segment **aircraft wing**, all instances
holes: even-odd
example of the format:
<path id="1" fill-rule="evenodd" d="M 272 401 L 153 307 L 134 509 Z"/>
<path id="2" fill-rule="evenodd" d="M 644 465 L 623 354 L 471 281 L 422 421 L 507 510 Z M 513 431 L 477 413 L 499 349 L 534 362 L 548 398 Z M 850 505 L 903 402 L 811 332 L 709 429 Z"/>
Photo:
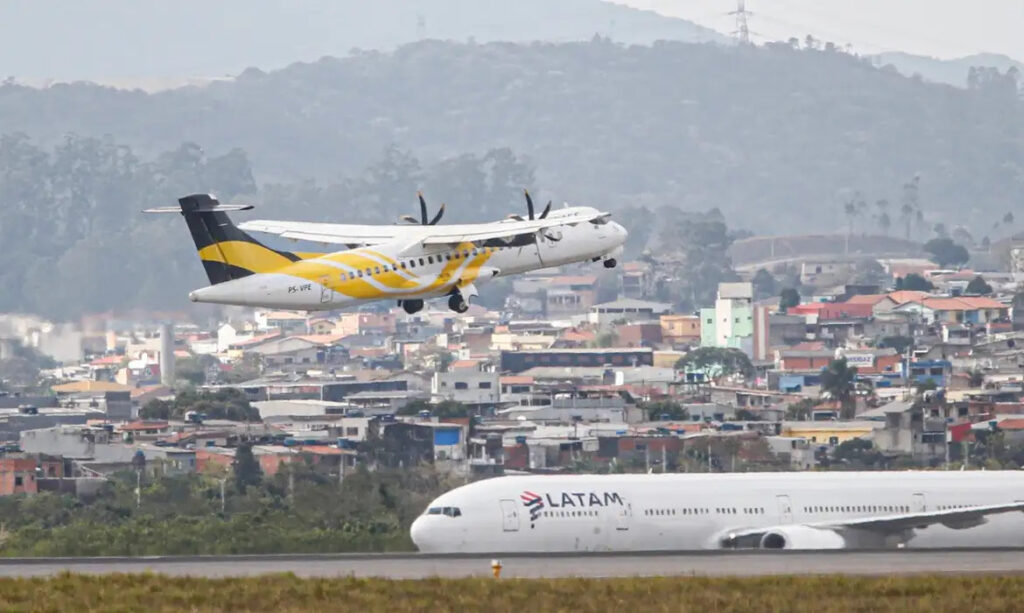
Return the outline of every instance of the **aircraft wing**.
<path id="1" fill-rule="evenodd" d="M 238 225 L 243 231 L 270 234 L 293 240 L 304 240 L 322 243 L 353 245 L 372 245 L 391 242 L 404 238 L 410 238 L 422 232 L 418 226 L 349 224 L 264 220 L 249 220 Z"/>
<path id="2" fill-rule="evenodd" d="M 883 536 L 940 524 L 953 529 L 967 529 L 983 524 L 989 515 L 1020 511 L 1024 511 L 1024 501 L 991 505 L 982 505 L 932 511 L 881 515 L 833 521 L 813 522 L 731 530 L 727 530 L 719 541 L 723 546 L 727 546 L 726 539 L 734 543 L 745 543 L 749 546 L 754 545 L 769 534 L 779 537 L 780 548 L 805 549 L 843 548 L 845 542 L 844 533 L 857 531 L 872 533 Z"/>
<path id="3" fill-rule="evenodd" d="M 814 527 L 827 528 L 853 529 L 886 532 L 895 532 L 916 527 L 921 528 L 931 525 L 940 524 L 956 529 L 970 528 L 983 523 L 988 515 L 1019 511 L 1024 511 L 1024 501 L 1003 504 L 975 506 L 924 512 L 896 514 L 852 519 L 839 522 L 827 522 L 808 524 Z"/>
<path id="4" fill-rule="evenodd" d="M 238 225 L 244 231 L 271 234 L 294 240 L 350 245 L 372 245 L 391 242 L 404 242 L 410 245 L 445 245 L 505 238 L 511 240 L 517 236 L 529 234 L 548 228 L 585 222 L 604 223 L 610 214 L 591 209 L 532 220 L 504 220 L 490 223 L 423 226 L 411 225 L 363 225 L 267 220 L 250 220 Z"/>
<path id="5" fill-rule="evenodd" d="M 603 223 L 611 214 L 593 210 L 566 215 L 554 216 L 543 219 L 525 220 L 505 220 L 493 223 L 434 226 L 424 236 L 421 242 L 425 245 L 443 245 L 482 241 L 493 239 L 512 239 L 518 236 L 535 233 L 541 230 L 586 222 Z"/>

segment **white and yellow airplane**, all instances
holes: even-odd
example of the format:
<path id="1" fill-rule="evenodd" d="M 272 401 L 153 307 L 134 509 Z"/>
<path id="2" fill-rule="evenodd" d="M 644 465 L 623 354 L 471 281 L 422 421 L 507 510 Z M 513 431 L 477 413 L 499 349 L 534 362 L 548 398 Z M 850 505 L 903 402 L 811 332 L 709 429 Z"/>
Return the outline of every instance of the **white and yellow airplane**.
<path id="1" fill-rule="evenodd" d="M 145 212 L 180 212 L 185 219 L 212 285 L 192 291 L 188 298 L 196 302 L 301 310 L 333 310 L 381 300 L 395 300 L 410 314 L 421 310 L 426 299 L 448 297 L 448 307 L 457 312 L 466 312 L 470 300 L 479 294 L 475 285 L 492 278 L 577 262 L 602 261 L 606 267 L 614 267 L 627 236 L 625 228 L 609 219 L 611 214 L 588 207 L 572 207 L 551 211 L 550 204 L 534 219 L 533 203 L 527 192 L 528 219 L 516 215 L 499 222 L 437 226 L 444 207 L 428 222 L 426 204 L 420 195 L 421 220 L 403 217 L 416 225 L 350 225 L 285 221 L 250 221 L 236 228 L 225 212 L 252 209 L 251 205 L 221 204 L 213 195 L 199 194 L 179 198 L 179 207 L 162 207 Z M 325 253 L 302 253 L 274 250 L 252 238 L 245 230 L 328 244 L 345 245 L 341 250 Z"/>

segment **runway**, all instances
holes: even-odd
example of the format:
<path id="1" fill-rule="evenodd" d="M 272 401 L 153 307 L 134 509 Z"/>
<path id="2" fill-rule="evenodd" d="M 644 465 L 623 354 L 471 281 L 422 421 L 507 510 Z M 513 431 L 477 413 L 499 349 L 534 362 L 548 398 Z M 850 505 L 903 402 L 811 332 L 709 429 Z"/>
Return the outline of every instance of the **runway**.
<path id="1" fill-rule="evenodd" d="M 848 551 L 810 552 L 718 552 L 539 555 L 501 555 L 502 578 L 664 576 L 750 576 L 784 574 L 831 574 L 876 575 L 932 573 L 1019 573 L 1024 571 L 1024 549 Z M 212 556 L 129 558 L 48 558 L 0 560 L 0 577 L 50 576 L 65 571 L 88 574 L 131 573 L 147 572 L 178 576 L 231 577 L 290 572 L 300 577 L 333 577 L 344 576 L 413 579 L 440 577 L 490 576 L 492 556 L 396 554 L 326 554 L 320 555 Z"/>

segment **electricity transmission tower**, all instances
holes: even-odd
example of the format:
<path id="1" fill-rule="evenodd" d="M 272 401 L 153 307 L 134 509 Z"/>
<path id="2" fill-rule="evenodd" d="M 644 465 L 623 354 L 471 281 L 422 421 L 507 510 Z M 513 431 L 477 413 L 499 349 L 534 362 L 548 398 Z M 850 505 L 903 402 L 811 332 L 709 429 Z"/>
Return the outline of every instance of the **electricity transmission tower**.
<path id="1" fill-rule="evenodd" d="M 741 44 L 750 44 L 750 33 L 748 25 L 748 17 L 753 14 L 745 9 L 745 0 L 737 0 L 737 9 L 728 14 L 735 17 L 735 30 L 731 33 L 737 37 Z"/>

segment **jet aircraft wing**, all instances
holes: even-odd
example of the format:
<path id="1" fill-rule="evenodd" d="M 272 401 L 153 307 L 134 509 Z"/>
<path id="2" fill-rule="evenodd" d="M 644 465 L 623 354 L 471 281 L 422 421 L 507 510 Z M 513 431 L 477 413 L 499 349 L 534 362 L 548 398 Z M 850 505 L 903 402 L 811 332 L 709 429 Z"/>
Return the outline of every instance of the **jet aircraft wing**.
<path id="1" fill-rule="evenodd" d="M 882 535 L 895 534 L 903 531 L 924 528 L 931 525 L 941 524 L 953 529 L 967 529 L 986 523 L 986 516 L 1024 510 L 1024 502 L 1014 502 L 1001 504 L 972 506 L 931 511 L 888 514 L 832 521 L 810 522 L 752 528 L 730 529 L 721 534 L 734 542 L 758 538 L 772 532 L 795 528 L 818 533 L 833 533 L 839 536 L 848 531 L 871 532 Z"/>
<path id="2" fill-rule="evenodd" d="M 807 524 L 812 527 L 867 530 L 885 532 L 891 532 L 937 524 L 941 524 L 954 529 L 968 528 L 984 523 L 986 516 L 990 515 L 1024 510 L 1024 502 L 1015 502 L 992 505 L 982 505 L 932 511 L 905 513 L 843 520 L 838 522 L 818 522 Z"/>

